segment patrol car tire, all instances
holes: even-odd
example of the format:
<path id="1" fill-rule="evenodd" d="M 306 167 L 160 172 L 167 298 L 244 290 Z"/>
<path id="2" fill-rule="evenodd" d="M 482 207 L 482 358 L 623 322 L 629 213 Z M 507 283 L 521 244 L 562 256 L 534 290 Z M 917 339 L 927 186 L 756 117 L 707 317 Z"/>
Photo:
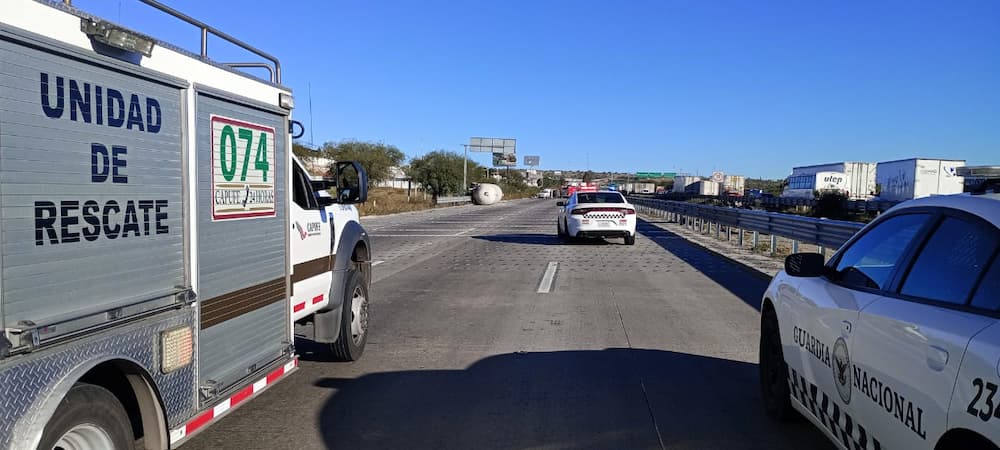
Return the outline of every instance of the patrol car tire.
<path id="1" fill-rule="evenodd" d="M 335 358 L 341 361 L 354 361 L 359 360 L 364 351 L 368 336 L 369 312 L 369 287 L 360 270 L 351 270 L 346 280 L 342 310 L 341 329 L 337 340 L 330 346 Z M 356 315 L 361 323 L 359 336 L 355 331 L 355 321 Z M 365 303 L 359 305 L 355 303 L 360 301 Z"/>
<path id="2" fill-rule="evenodd" d="M 762 401 L 767 414 L 774 419 L 781 421 L 787 421 L 795 417 L 795 412 L 790 403 L 790 390 L 788 384 L 788 367 L 784 360 L 780 338 L 779 325 L 772 309 L 766 309 L 762 315 L 759 354 L 760 385 Z"/>
<path id="3" fill-rule="evenodd" d="M 625 245 L 634 245 L 635 243 L 635 236 L 634 234 L 630 234 L 625 236 L 624 241 Z"/>
<path id="4" fill-rule="evenodd" d="M 84 383 L 78 383 L 73 386 L 62 400 L 44 429 L 38 448 L 43 449 L 64 448 L 93 448 L 130 449 L 134 447 L 134 437 L 130 420 L 122 405 L 110 391 L 102 387 Z"/>

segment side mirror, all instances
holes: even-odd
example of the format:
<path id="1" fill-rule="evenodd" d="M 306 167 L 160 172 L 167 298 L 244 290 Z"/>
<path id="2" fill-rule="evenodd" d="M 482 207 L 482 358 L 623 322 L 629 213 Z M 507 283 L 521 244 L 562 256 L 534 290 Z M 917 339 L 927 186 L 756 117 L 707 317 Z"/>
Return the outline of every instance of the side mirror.
<path id="1" fill-rule="evenodd" d="M 825 268 L 825 259 L 823 255 L 816 253 L 797 253 L 786 256 L 785 263 L 785 271 L 789 276 L 796 277 L 818 277 L 823 275 Z"/>
<path id="2" fill-rule="evenodd" d="M 316 199 L 320 207 L 325 207 L 330 206 L 337 203 L 335 198 L 329 196 L 323 195 L 316 195 Z"/>
<path id="3" fill-rule="evenodd" d="M 352 161 L 336 162 L 336 191 L 337 195 L 335 201 L 342 204 L 349 204 L 362 203 L 367 200 L 368 192 L 368 178 L 366 172 L 360 163 Z"/>
<path id="4" fill-rule="evenodd" d="M 565 206 L 566 204 L 566 202 L 564 201 L 558 201 L 557 204 L 557 206 Z"/>

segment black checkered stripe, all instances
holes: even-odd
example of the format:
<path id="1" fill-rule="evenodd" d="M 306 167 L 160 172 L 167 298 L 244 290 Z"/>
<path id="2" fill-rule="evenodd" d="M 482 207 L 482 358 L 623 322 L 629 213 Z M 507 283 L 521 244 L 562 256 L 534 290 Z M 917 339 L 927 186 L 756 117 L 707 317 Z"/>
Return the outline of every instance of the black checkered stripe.
<path id="1" fill-rule="evenodd" d="M 820 391 L 816 385 L 808 381 L 793 369 L 789 368 L 789 379 L 791 395 L 809 410 L 847 448 L 857 450 L 882 450 L 882 446 L 878 440 L 868 434 L 867 430 L 860 424 L 856 423 L 848 413 L 842 411 L 838 403 L 824 392 Z"/>
<path id="2" fill-rule="evenodd" d="M 589 219 L 624 219 L 626 215 L 618 213 L 589 213 L 584 216 Z"/>

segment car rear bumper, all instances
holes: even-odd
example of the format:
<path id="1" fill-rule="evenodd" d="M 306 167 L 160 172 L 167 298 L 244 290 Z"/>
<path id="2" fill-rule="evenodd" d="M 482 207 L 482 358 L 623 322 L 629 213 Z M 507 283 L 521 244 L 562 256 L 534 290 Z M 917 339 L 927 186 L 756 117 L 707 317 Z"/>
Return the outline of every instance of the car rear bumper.
<path id="1" fill-rule="evenodd" d="M 627 230 L 603 230 L 579 230 L 576 235 L 576 237 L 583 238 L 623 238 L 633 234 Z"/>
<path id="2" fill-rule="evenodd" d="M 631 221 L 624 223 L 620 223 L 615 219 L 615 223 L 602 226 L 599 220 L 590 220 L 589 223 L 584 224 L 582 220 L 570 218 L 567 222 L 569 235 L 575 237 L 589 237 L 596 238 L 603 237 L 610 238 L 623 237 L 635 234 L 635 223 Z"/>

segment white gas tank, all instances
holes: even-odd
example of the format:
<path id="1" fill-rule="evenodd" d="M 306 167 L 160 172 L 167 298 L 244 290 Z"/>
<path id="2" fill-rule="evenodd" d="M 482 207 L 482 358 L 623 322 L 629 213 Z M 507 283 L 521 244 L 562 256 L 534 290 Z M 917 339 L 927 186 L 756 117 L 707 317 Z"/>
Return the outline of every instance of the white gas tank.
<path id="1" fill-rule="evenodd" d="M 501 189 L 499 186 L 494 184 L 485 183 L 483 184 L 479 184 L 473 191 L 472 196 L 474 203 L 480 205 L 489 205 L 501 201 L 503 194 Z"/>

